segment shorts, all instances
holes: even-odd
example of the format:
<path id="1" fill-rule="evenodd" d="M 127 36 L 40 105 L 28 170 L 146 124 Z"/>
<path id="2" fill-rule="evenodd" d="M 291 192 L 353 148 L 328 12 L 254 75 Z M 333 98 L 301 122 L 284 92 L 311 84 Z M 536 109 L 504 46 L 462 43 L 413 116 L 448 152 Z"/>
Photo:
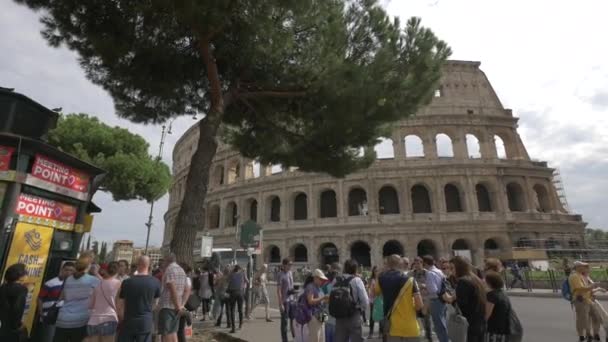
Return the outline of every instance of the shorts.
<path id="1" fill-rule="evenodd" d="M 97 325 L 87 325 L 87 336 L 111 336 L 116 334 L 118 326 L 118 322 L 114 321 L 105 322 Z"/>
<path id="2" fill-rule="evenodd" d="M 163 335 L 167 335 L 177 333 L 179 326 L 179 313 L 175 310 L 166 308 L 162 308 L 159 312 L 158 319 L 158 334 Z"/>

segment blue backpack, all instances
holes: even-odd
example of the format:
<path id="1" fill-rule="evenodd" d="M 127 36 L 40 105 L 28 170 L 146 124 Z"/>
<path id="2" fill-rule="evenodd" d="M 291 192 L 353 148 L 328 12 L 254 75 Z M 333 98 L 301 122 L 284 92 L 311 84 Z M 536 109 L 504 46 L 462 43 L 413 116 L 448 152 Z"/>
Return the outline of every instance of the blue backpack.
<path id="1" fill-rule="evenodd" d="M 294 318 L 297 323 L 301 325 L 305 325 L 311 321 L 313 314 L 312 308 L 308 304 L 306 294 L 304 291 L 298 298 L 297 302 L 295 306 L 294 314 Z"/>
<path id="2" fill-rule="evenodd" d="M 570 286 L 569 281 L 567 278 L 562 284 L 561 293 L 563 298 L 568 301 L 571 302 L 572 302 L 572 294 Z"/>

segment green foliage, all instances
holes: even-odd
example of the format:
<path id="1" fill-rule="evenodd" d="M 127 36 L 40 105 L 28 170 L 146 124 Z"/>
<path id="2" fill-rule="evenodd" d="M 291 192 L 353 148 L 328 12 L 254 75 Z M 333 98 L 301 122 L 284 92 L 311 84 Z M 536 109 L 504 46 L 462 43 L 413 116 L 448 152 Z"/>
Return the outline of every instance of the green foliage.
<path id="1" fill-rule="evenodd" d="M 585 240 L 588 247 L 593 248 L 608 248 L 608 231 L 603 230 L 599 229 L 593 229 L 589 228 L 585 230 Z"/>
<path id="2" fill-rule="evenodd" d="M 107 252 L 107 242 L 102 242 L 98 257 L 98 259 L 99 263 L 103 263 L 106 262 Z"/>
<path id="3" fill-rule="evenodd" d="M 108 91 L 114 99 L 118 114 L 135 122 L 161 122 L 175 116 L 195 113 L 218 114 L 226 129 L 226 140 L 247 157 L 257 158 L 263 163 L 297 166 L 303 171 L 325 172 L 339 177 L 368 165 L 374 160 L 369 154 L 362 157 L 357 154 L 358 148 L 374 145 L 386 126 L 415 112 L 430 100 L 439 80 L 441 67 L 451 50 L 416 18 L 409 19 L 404 28 L 397 18 L 392 20 L 375 0 L 183 0 L 175 1 L 89 0 L 15 0 L 34 9 L 44 9 L 44 36 L 53 47 L 63 44 L 76 51 L 88 78 Z M 213 95 L 214 84 L 221 93 Z M 218 75 L 212 72 L 217 66 Z"/>
<path id="4" fill-rule="evenodd" d="M 148 144 L 141 136 L 134 134 L 123 128 L 117 127 L 111 127 L 101 122 L 95 117 L 91 117 L 85 114 L 71 114 L 60 117 L 57 127 L 49 133 L 49 143 L 64 151 L 101 168 L 109 172 L 102 183 L 101 190 L 110 192 L 116 201 L 122 200 L 141 199 L 148 201 L 155 200 L 165 194 L 171 182 L 170 169 L 163 162 L 151 157 L 148 153 Z"/>

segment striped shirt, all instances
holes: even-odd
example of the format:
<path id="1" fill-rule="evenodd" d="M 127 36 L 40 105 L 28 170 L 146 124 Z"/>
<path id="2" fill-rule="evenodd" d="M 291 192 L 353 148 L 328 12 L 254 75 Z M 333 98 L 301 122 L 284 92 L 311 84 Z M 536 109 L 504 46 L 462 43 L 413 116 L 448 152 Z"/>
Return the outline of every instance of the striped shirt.
<path id="1" fill-rule="evenodd" d="M 49 309 L 56 303 L 60 296 L 62 289 L 63 285 L 63 281 L 58 278 L 60 277 L 56 277 L 46 281 L 40 290 L 39 294 L 39 298 L 42 303 L 42 316 L 46 316 Z"/>

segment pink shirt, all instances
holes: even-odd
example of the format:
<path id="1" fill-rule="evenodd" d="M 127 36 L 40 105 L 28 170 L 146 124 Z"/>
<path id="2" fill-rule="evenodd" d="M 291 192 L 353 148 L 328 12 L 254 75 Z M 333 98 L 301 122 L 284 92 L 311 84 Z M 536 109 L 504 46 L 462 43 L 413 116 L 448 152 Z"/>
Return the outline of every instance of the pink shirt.
<path id="1" fill-rule="evenodd" d="M 116 304 L 115 299 L 121 285 L 121 281 L 115 278 L 103 279 L 98 286 L 94 289 L 90 304 L 91 314 L 88 324 L 93 326 L 108 322 L 114 321 L 117 322 L 118 320 L 116 309 Z"/>

